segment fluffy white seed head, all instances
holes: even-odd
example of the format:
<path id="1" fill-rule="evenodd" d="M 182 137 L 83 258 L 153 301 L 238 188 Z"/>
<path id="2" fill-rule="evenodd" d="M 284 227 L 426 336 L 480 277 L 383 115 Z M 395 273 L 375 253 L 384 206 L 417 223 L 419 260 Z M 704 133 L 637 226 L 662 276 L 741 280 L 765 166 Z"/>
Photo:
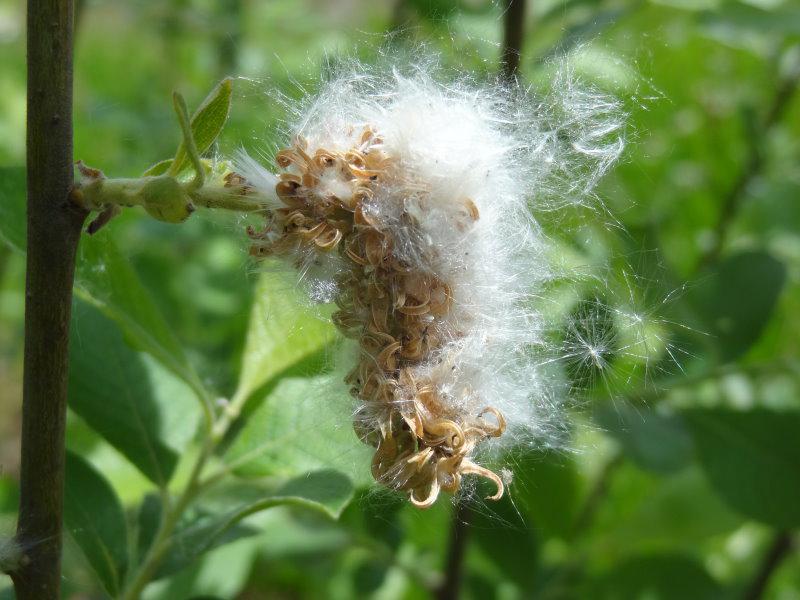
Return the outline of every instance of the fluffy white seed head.
<path id="1" fill-rule="evenodd" d="M 557 272 L 547 238 L 536 220 L 537 214 L 589 202 L 594 185 L 622 151 L 620 110 L 614 101 L 578 85 L 568 71 L 559 71 L 551 90 L 541 96 L 516 87 L 446 75 L 431 59 L 410 64 L 370 67 L 354 62 L 322 85 L 319 94 L 296 105 L 289 131 L 308 157 L 330 153 L 344 156 L 355 151 L 365 157 L 381 155 L 381 174 L 367 181 L 369 193 L 351 171 L 327 168 L 315 172 L 313 183 L 317 198 L 331 198 L 344 205 L 358 201 L 362 217 L 391 240 L 391 259 L 404 270 L 443 284 L 427 291 L 429 305 L 448 303 L 448 310 L 425 316 L 436 329 L 438 339 L 421 358 L 401 365 L 412 379 L 433 385 L 443 415 L 466 430 L 471 422 L 485 418 L 487 406 L 499 411 L 507 426 L 504 436 L 481 436 L 468 458 L 519 437 L 544 445 L 558 444 L 564 423 L 561 391 L 553 387 L 545 371 L 549 352 L 543 333 L 551 327 L 537 307 Z M 342 293 L 342 273 L 352 268 L 343 252 L 322 252 L 312 244 L 297 244 L 290 249 L 308 288 L 318 300 L 329 301 Z M 275 188 L 276 178 L 247 158 L 236 168 L 256 188 Z M 385 428 L 383 407 L 364 401 L 356 416 L 375 430 Z M 391 403 L 412 403 L 415 388 L 404 392 L 401 384 Z M 295 164 L 286 164 L 290 178 L 302 176 Z M 274 243 L 281 231 L 264 232 L 264 238 Z M 410 292 L 405 288 L 392 295 L 393 300 Z M 364 277 L 371 276 L 370 265 L 363 267 Z"/>

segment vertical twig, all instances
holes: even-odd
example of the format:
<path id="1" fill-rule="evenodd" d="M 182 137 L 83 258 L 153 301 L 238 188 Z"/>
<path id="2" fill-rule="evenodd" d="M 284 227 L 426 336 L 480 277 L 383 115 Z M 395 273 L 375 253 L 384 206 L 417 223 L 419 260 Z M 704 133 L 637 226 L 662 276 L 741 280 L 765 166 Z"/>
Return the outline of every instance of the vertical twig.
<path id="1" fill-rule="evenodd" d="M 775 537 L 751 583 L 743 596 L 743 600 L 758 600 L 762 598 L 772 575 L 793 550 L 793 539 L 789 532 L 783 531 L 778 533 Z"/>
<path id="2" fill-rule="evenodd" d="M 72 79 L 73 5 L 71 0 L 29 0 L 27 10 L 27 189 L 28 201 L 24 371 L 20 485 L 20 508 L 17 539 L 25 554 L 23 562 L 12 574 L 18 600 L 54 600 L 59 598 L 64 469 L 64 450 L 69 328 L 75 255 L 85 213 L 71 206 L 69 198 L 73 180 L 72 137 Z"/>
<path id="3" fill-rule="evenodd" d="M 619 468 L 624 462 L 624 457 L 622 452 L 615 452 L 608 460 L 599 474 L 584 503 L 574 523 L 570 533 L 571 539 L 576 539 L 585 532 L 593 525 L 596 515 L 607 495 L 610 487 L 612 478 Z"/>
<path id="4" fill-rule="evenodd" d="M 781 79 L 770 105 L 749 142 L 748 154 L 741 171 L 724 197 L 717 222 L 714 228 L 713 244 L 702 257 L 697 267 L 698 271 L 716 262 L 724 247 L 730 227 L 736 217 L 751 184 L 762 172 L 765 165 L 764 145 L 772 128 L 779 123 L 795 95 L 800 79 L 800 66 L 794 66 L 790 73 Z"/>
<path id="5" fill-rule="evenodd" d="M 455 600 L 459 598 L 463 569 L 464 557 L 466 550 L 472 511 L 463 500 L 458 500 L 453 513 L 451 531 L 445 568 L 445 578 L 436 595 L 438 600 Z"/>
<path id="6" fill-rule="evenodd" d="M 501 72 L 504 79 L 511 81 L 517 77 L 523 43 L 526 8 L 526 0 L 507 0 L 506 11 L 504 15 L 504 33 L 501 57 Z"/>

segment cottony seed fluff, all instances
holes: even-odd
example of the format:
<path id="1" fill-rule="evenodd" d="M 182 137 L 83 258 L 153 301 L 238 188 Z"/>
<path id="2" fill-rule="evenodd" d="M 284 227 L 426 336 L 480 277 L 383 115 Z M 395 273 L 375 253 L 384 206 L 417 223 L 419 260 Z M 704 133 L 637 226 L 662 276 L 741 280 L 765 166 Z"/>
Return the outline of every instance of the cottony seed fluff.
<path id="1" fill-rule="evenodd" d="M 357 403 L 353 425 L 360 439 L 375 448 L 371 474 L 383 485 L 405 493 L 415 506 L 430 507 L 442 491 L 457 493 L 465 475 L 474 474 L 492 481 L 496 489 L 491 500 L 504 495 L 504 478 L 477 463 L 476 451 L 502 436 L 547 443 L 560 430 L 560 405 L 541 374 L 544 323 L 532 303 L 553 275 L 547 256 L 547 243 L 532 215 L 565 183 L 573 190 L 607 167 L 612 147 L 594 135 L 609 123 L 590 113 L 585 93 L 549 112 L 507 89 L 466 82 L 439 83 L 428 65 L 411 68 L 409 73 L 369 71 L 357 64 L 353 70 L 326 83 L 321 94 L 298 112 L 290 146 L 276 153 L 277 177 L 244 156 L 233 178 L 265 195 L 274 194 L 263 230 L 250 229 L 252 255 L 283 257 L 296 266 L 311 290 L 335 290 L 317 299 L 336 301 L 335 325 L 358 344 L 357 362 L 345 379 Z M 552 118 L 567 109 L 588 111 L 580 121 L 582 140 L 569 140 Z M 568 170 L 584 154 L 579 177 Z"/>

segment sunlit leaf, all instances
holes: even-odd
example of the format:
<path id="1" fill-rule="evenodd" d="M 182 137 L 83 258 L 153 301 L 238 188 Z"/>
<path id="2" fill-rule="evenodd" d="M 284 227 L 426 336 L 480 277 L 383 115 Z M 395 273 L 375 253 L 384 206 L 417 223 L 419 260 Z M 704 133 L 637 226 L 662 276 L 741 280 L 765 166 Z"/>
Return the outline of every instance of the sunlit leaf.
<path id="1" fill-rule="evenodd" d="M 284 378 L 272 389 L 246 421 L 244 427 L 224 457 L 226 461 L 239 475 L 250 477 L 277 475 L 291 477 L 321 468 L 334 468 L 348 475 L 357 485 L 370 482 L 370 449 L 358 440 L 352 428 L 352 402 L 337 375 L 308 378 Z"/>
<path id="2" fill-rule="evenodd" d="M 228 117 L 231 105 L 233 80 L 227 77 L 215 86 L 191 117 L 191 127 L 198 152 L 202 153 L 209 149 L 222 130 Z M 189 160 L 182 142 L 171 165 L 167 168 L 170 173 L 178 174 L 189 165 Z"/>
<path id="3" fill-rule="evenodd" d="M 137 351 L 127 343 L 116 324 L 91 305 L 78 301 L 75 306 L 72 319 L 69 386 L 69 406 L 96 431 L 127 457 L 145 476 L 158 485 L 165 486 L 171 477 L 180 456 L 197 428 L 199 412 L 193 393 L 188 387 L 148 355 Z"/>
<path id="4" fill-rule="evenodd" d="M 309 301 L 288 278 L 274 272 L 264 272 L 257 286 L 244 352 L 242 368 L 236 396 L 247 397 L 260 387 L 285 370 L 321 352 L 336 339 L 336 330 L 329 320 L 332 309 L 327 307 L 309 308 Z"/>

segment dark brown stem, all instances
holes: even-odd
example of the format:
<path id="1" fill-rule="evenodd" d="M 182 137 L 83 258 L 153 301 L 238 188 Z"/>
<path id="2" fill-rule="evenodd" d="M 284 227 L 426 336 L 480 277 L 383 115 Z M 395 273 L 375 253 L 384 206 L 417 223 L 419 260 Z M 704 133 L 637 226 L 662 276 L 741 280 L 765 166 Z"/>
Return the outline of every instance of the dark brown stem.
<path id="1" fill-rule="evenodd" d="M 459 599 L 463 569 L 463 565 L 472 514 L 471 510 L 464 501 L 458 501 L 453 512 L 451 531 L 445 568 L 445 578 L 436 594 L 437 600 L 455 600 Z"/>
<path id="2" fill-rule="evenodd" d="M 519 67 L 524 35 L 524 26 L 526 10 L 526 0 L 506 0 L 506 11 L 504 15 L 504 33 L 501 60 L 502 77 L 510 81 L 516 78 Z"/>
<path id="3" fill-rule="evenodd" d="M 697 271 L 717 261 L 724 247 L 729 229 L 736 216 L 752 182 L 760 175 L 764 167 L 764 145 L 769 132 L 782 118 L 796 92 L 800 78 L 800 68 L 795 68 L 792 73 L 781 80 L 769 108 L 755 130 L 750 133 L 749 153 L 739 174 L 723 199 L 718 219 L 714 229 L 713 243 L 700 260 Z"/>
<path id="4" fill-rule="evenodd" d="M 75 256 L 85 212 L 73 208 L 69 200 L 73 179 L 72 138 L 72 80 L 73 6 L 71 0 L 29 0 L 27 11 L 27 53 L 28 75 L 27 113 L 27 253 L 23 403 L 20 481 L 20 508 L 17 539 L 25 555 L 21 565 L 12 574 L 18 600 L 54 600 L 59 598 L 64 469 L 64 450 L 69 328 Z"/>
<path id="5" fill-rule="evenodd" d="M 758 600 L 762 598 L 772 575 L 786 558 L 791 554 L 794 545 L 792 537 L 789 532 L 784 531 L 778 533 L 775 537 L 751 583 L 743 596 L 743 600 Z"/>

